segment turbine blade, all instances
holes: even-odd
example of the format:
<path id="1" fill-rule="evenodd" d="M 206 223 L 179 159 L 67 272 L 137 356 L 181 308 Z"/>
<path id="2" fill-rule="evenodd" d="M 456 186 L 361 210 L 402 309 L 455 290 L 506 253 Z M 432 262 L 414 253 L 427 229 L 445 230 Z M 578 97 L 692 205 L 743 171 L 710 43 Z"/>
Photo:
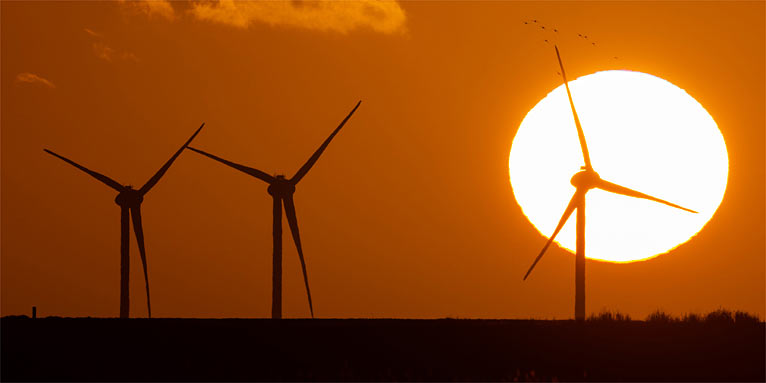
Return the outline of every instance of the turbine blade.
<path id="1" fill-rule="evenodd" d="M 633 197 L 646 199 L 649 200 L 668 205 L 669 206 L 694 213 L 698 213 L 698 212 L 669 202 L 628 188 L 623 186 L 618 185 L 601 179 L 597 184 L 596 187 L 606 191 L 614 193 Z"/>
<path id="2" fill-rule="evenodd" d="M 86 168 L 80 165 L 69 159 L 55 153 L 45 148 L 44 151 L 72 165 L 95 178 L 103 183 L 119 192 L 125 188 L 120 184 L 116 181 L 104 175 Z"/>
<path id="3" fill-rule="evenodd" d="M 204 126 L 206 124 L 202 123 L 202 124 L 194 133 L 185 143 L 158 171 L 158 172 L 141 187 L 140 192 L 143 195 L 147 193 L 160 179 L 166 172 L 181 153 L 191 142 L 197 135 Z"/>
<path id="4" fill-rule="evenodd" d="M 291 182 L 296 183 L 300 181 L 306 174 L 316 162 L 326 148 L 334 137 L 345 124 L 349 118 L 353 115 L 361 103 L 361 99 L 352 110 L 343 120 L 340 124 L 330 135 L 316 151 L 299 170 L 291 179 Z"/>
<path id="5" fill-rule="evenodd" d="M 570 105 L 572 110 L 580 144 L 586 168 L 590 171 L 592 168 L 591 163 L 584 134 L 581 125 L 579 118 L 576 111 L 566 77 L 563 64 L 557 46 L 555 46 L 557 57 L 560 65 L 561 71 L 562 76 L 564 81 Z"/>
<path id="6" fill-rule="evenodd" d="M 146 293 L 147 297 L 148 317 L 151 318 L 150 290 L 149 285 L 147 261 L 145 249 L 140 208 L 140 204 L 139 206 L 131 207 L 130 211 L 131 213 L 133 223 L 133 227 L 137 242 L 142 263 L 145 280 Z"/>
<path id="7" fill-rule="evenodd" d="M 292 193 L 284 198 L 284 204 L 286 215 L 291 231 L 298 253 L 300 260 L 306 289 L 312 318 L 314 318 L 313 307 L 307 274 L 307 270 L 301 244 L 295 208 Z"/>
<path id="8" fill-rule="evenodd" d="M 242 165 L 226 160 L 216 156 L 193 147 L 187 146 L 187 148 L 193 151 L 206 156 L 245 173 L 262 180 L 268 183 L 272 183 L 275 179 L 275 178 L 262 171 Z"/>
<path id="9" fill-rule="evenodd" d="M 542 257 L 548 248 L 573 212 L 577 207 L 576 203 L 581 193 L 585 193 L 585 191 L 577 190 L 570 201 L 565 210 L 556 228 L 551 236 L 524 276 L 523 280 L 526 280 L 528 276 L 532 271 L 538 262 Z"/>

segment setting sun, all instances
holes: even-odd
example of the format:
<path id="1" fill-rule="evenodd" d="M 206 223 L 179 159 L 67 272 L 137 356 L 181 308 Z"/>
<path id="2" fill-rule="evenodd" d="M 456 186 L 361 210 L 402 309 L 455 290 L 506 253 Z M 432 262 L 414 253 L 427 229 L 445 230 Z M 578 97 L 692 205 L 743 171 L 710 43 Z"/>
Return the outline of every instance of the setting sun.
<path id="1" fill-rule="evenodd" d="M 646 259 L 664 253 L 685 242 L 698 233 L 713 215 L 721 202 L 726 188 L 728 173 L 728 156 L 723 138 L 714 120 L 700 104 L 682 89 L 660 78 L 640 72 L 614 70 L 594 73 L 569 82 L 570 88 L 588 146 L 593 167 L 603 179 L 694 210 L 700 214 L 691 214 L 675 208 L 643 199 L 632 198 L 593 188 L 587 196 L 586 258 L 615 262 L 629 262 Z M 551 235 L 575 190 L 569 180 L 583 166 L 583 156 L 563 83 L 540 101 L 525 117 L 513 141 L 509 161 L 510 180 L 517 203 L 535 228 L 547 238 Z M 559 245 L 573 252 L 575 248 L 575 220 L 572 216 L 555 239 Z"/>

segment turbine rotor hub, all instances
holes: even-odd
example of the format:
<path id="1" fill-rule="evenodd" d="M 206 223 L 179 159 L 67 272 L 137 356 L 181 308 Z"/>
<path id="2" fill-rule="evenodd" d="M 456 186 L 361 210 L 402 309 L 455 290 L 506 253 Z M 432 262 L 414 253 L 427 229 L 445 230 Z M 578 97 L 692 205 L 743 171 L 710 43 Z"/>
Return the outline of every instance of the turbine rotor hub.
<path id="1" fill-rule="evenodd" d="M 275 181 L 270 184 L 267 189 L 268 193 L 273 196 L 293 194 L 295 191 L 295 185 L 283 176 L 278 176 Z"/>
<path id="2" fill-rule="evenodd" d="M 601 179 L 598 173 L 592 170 L 582 170 L 574 175 L 569 182 L 578 189 L 591 189 L 596 187 L 598 183 Z"/>
<path id="3" fill-rule="evenodd" d="M 123 191 L 119 193 L 115 199 L 115 203 L 122 207 L 129 207 L 139 205 L 143 201 L 143 197 L 139 190 L 132 189 L 131 187 L 126 187 Z"/>

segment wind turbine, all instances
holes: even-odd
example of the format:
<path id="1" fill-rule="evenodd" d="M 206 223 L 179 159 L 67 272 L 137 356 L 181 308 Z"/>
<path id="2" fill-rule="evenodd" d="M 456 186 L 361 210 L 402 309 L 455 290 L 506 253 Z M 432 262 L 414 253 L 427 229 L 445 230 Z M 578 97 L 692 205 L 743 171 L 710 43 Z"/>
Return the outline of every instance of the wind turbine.
<path id="1" fill-rule="evenodd" d="M 148 317 L 151 318 L 151 310 L 149 284 L 140 206 L 144 196 L 161 178 L 180 154 L 196 136 L 204 126 L 204 122 L 186 142 L 140 189 L 136 190 L 130 185 L 123 185 L 104 175 L 86 168 L 65 157 L 46 149 L 44 151 L 72 165 L 100 181 L 120 193 L 115 197 L 115 203 L 121 207 L 121 256 L 120 269 L 121 273 L 120 284 L 120 318 L 129 318 L 129 275 L 130 271 L 129 248 L 129 217 L 132 216 L 133 226 L 142 262 L 146 288 L 148 313 Z"/>
<path id="2" fill-rule="evenodd" d="M 566 208 L 557 226 L 547 242 L 528 270 L 523 279 L 526 280 L 529 275 L 573 212 L 577 209 L 576 224 L 576 263 L 575 286 L 575 319 L 580 320 L 585 319 L 585 196 L 590 189 L 597 188 L 614 193 L 658 202 L 676 208 L 695 213 L 697 212 L 666 201 L 613 183 L 600 178 L 599 174 L 593 170 L 590 159 L 585 138 L 573 101 L 557 45 L 555 49 L 572 111 L 585 164 L 578 173 L 571 178 L 570 183 L 577 189 Z"/>
<path id="3" fill-rule="evenodd" d="M 353 109 L 292 178 L 288 179 L 283 175 L 272 176 L 262 171 L 232 162 L 192 147 L 187 148 L 261 180 L 269 184 L 267 191 L 273 198 L 273 259 L 272 282 L 272 319 L 279 319 L 282 315 L 281 303 L 282 303 L 282 209 L 283 204 L 292 235 L 300 260 L 312 319 L 314 315 L 312 302 L 304 257 L 301 244 L 293 196 L 297 183 L 302 179 L 315 163 L 334 137 L 354 113 L 361 103 L 360 100 Z"/>

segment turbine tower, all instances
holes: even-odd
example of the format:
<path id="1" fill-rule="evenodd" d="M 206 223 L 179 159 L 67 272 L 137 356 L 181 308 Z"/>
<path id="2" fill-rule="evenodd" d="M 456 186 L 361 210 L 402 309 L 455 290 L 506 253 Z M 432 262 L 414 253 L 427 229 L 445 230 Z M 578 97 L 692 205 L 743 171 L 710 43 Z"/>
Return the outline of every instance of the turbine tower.
<path id="1" fill-rule="evenodd" d="M 302 179 L 315 163 L 334 137 L 354 113 L 361 103 L 360 100 L 353 109 L 292 178 L 286 179 L 284 175 L 272 176 L 262 171 L 232 162 L 221 158 L 193 147 L 187 147 L 191 150 L 215 160 L 261 180 L 269 184 L 267 191 L 273 198 L 273 259 L 272 282 L 272 319 L 280 319 L 282 315 L 282 208 L 283 204 L 287 219 L 298 254 L 300 260 L 312 319 L 314 315 L 312 302 L 304 257 L 301 244 L 293 196 L 297 183 Z"/>
<path id="2" fill-rule="evenodd" d="M 555 47 L 557 56 L 576 127 L 585 165 L 571 178 L 570 182 L 576 189 L 557 226 L 547 242 L 528 270 L 523 279 L 526 280 L 529 275 L 573 212 L 577 210 L 576 220 L 575 297 L 575 320 L 585 320 L 585 196 L 590 189 L 597 188 L 617 194 L 650 200 L 693 213 L 697 212 L 666 201 L 604 180 L 593 169 L 590 159 L 584 134 L 572 98 L 558 48 Z"/>
<path id="3" fill-rule="evenodd" d="M 134 233 L 137 241 L 144 272 L 147 298 L 148 317 L 151 318 L 150 294 L 146 256 L 140 206 L 144 196 L 161 178 L 180 154 L 196 136 L 204 126 L 204 122 L 186 142 L 140 189 L 136 190 L 130 185 L 123 185 L 104 175 L 86 168 L 65 157 L 46 149 L 44 151 L 72 165 L 100 181 L 115 190 L 119 193 L 115 199 L 115 203 L 121 207 L 121 254 L 120 269 L 121 273 L 120 284 L 120 318 L 129 318 L 129 277 L 130 271 L 129 248 L 129 220 L 132 216 Z"/>

